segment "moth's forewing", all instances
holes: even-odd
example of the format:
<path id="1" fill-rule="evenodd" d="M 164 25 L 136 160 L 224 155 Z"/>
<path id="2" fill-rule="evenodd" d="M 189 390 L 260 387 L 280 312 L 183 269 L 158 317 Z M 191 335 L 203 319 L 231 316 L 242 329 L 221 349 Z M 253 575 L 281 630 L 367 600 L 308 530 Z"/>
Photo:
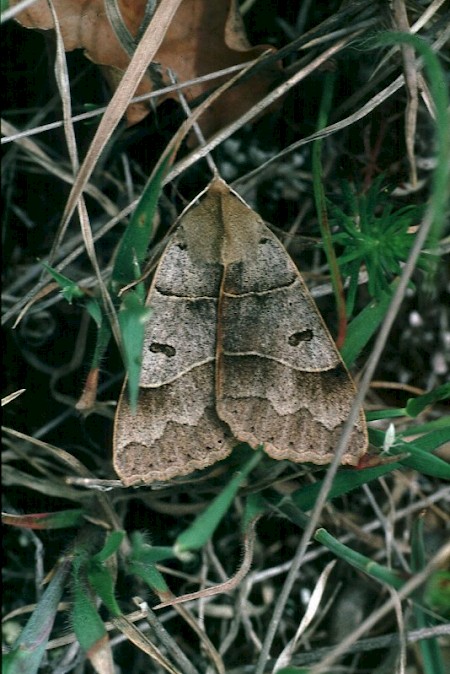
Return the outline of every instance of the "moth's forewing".
<path id="1" fill-rule="evenodd" d="M 314 302 L 290 257 L 282 245 L 257 215 L 230 192 L 222 193 L 224 225 L 230 229 L 224 237 L 224 273 L 218 318 L 218 333 L 221 337 L 216 364 L 216 403 L 218 414 L 229 426 L 235 437 L 254 446 L 263 444 L 266 452 L 273 458 L 324 464 L 331 461 L 343 425 L 349 414 L 355 394 L 355 387 Z M 343 463 L 356 464 L 367 448 L 367 435 L 364 417 L 361 412 L 343 459 Z M 235 242 L 228 247 L 227 241 Z"/>
<path id="2" fill-rule="evenodd" d="M 147 301 L 153 312 L 146 326 L 137 412 L 133 416 L 128 404 L 126 387 L 121 393 L 115 420 L 114 455 L 115 470 L 125 484 L 147 484 L 189 474 L 196 469 L 202 469 L 225 457 L 231 450 L 235 441 L 228 426 L 216 416 L 214 385 L 218 298 L 223 269 L 219 265 L 218 233 L 214 227 L 203 247 L 199 244 L 205 236 L 205 231 L 217 215 L 209 213 L 212 205 L 206 201 L 188 211 L 169 243 L 156 270 Z"/>

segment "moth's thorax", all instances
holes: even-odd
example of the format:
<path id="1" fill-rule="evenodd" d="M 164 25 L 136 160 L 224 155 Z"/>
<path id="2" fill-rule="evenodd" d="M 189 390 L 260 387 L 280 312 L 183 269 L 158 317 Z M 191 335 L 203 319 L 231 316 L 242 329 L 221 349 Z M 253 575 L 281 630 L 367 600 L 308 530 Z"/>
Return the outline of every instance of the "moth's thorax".
<path id="1" fill-rule="evenodd" d="M 230 193 L 224 195 L 220 195 L 220 205 L 221 225 L 223 233 L 221 252 L 221 262 L 226 267 L 233 264 L 241 262 L 247 264 L 251 259 L 258 245 L 260 233 L 255 225 L 255 214 L 235 196 Z"/>

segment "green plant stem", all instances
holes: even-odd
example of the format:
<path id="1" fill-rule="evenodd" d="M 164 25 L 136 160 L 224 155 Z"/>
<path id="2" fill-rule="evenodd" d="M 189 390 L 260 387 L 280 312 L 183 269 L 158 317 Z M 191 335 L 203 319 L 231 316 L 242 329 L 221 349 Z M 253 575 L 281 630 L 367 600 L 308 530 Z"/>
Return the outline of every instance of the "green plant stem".
<path id="1" fill-rule="evenodd" d="M 339 349 L 344 345 L 347 323 L 344 289 L 332 241 L 322 177 L 323 173 L 321 159 L 323 139 L 320 138 L 313 142 L 312 156 L 313 188 L 317 214 L 324 248 L 330 270 L 331 280 L 336 302 L 338 317 L 338 333 L 336 339 L 336 344 Z M 328 74 L 325 80 L 323 94 L 319 113 L 317 131 L 325 128 L 333 98 L 334 74 Z"/>

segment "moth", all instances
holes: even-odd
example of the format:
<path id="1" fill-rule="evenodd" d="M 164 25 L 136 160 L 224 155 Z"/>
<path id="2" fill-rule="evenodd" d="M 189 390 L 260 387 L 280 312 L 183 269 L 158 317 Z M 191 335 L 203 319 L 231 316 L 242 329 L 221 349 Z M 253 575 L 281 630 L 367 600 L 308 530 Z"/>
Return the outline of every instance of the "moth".
<path id="1" fill-rule="evenodd" d="M 124 485 L 149 484 L 185 475 L 224 459 L 238 442 L 245 442 L 254 448 L 262 445 L 269 457 L 297 462 L 329 463 L 355 397 L 355 387 L 317 308 L 299 272 L 283 246 L 262 221 L 222 180 L 217 178 L 209 186 L 200 202 L 186 211 L 169 241 L 156 269 L 147 300 L 153 312 L 146 326 L 137 412 L 132 416 L 124 387 L 120 398 L 115 419 L 114 466 Z M 367 434 L 364 416 L 361 410 L 342 463 L 356 465 L 367 448 Z"/>

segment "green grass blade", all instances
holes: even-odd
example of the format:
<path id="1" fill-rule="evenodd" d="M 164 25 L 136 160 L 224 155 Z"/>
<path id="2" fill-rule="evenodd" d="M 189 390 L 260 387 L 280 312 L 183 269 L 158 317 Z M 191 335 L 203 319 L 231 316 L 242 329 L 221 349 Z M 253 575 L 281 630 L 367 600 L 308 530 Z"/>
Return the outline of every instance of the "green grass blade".
<path id="1" fill-rule="evenodd" d="M 415 425 L 398 432 L 398 437 L 407 437 L 419 434 L 431 432 L 437 430 L 447 430 L 450 426 L 450 415 L 446 416 L 443 416 L 439 418 L 432 421 L 421 424 Z"/>
<path id="2" fill-rule="evenodd" d="M 332 487 L 328 496 L 328 500 L 331 500 L 347 493 L 371 481 L 389 473 L 396 469 L 401 468 L 401 464 L 396 462 L 358 470 L 352 469 L 345 469 L 338 472 L 334 479 Z M 322 485 L 322 480 L 316 483 L 307 485 L 292 493 L 289 497 L 301 510 L 306 512 L 314 507 L 317 497 Z"/>
<path id="3" fill-rule="evenodd" d="M 337 340 L 339 349 L 344 342 L 347 322 L 345 300 L 342 280 L 333 245 L 327 210 L 327 204 L 323 184 L 323 172 L 321 158 L 323 139 L 320 138 L 313 142 L 312 155 L 313 187 L 316 210 L 324 249 L 330 271 L 332 285 L 337 309 L 339 326 Z M 328 73 L 325 79 L 317 126 L 318 131 L 326 127 L 328 117 L 332 106 L 335 75 Z"/>
<path id="4" fill-rule="evenodd" d="M 406 412 L 405 408 L 384 409 L 371 411 L 366 412 L 366 421 L 376 421 L 384 419 L 389 419 L 402 417 L 406 417 Z"/>
<path id="5" fill-rule="evenodd" d="M 419 648 L 422 655 L 422 663 L 424 674 L 444 674 L 445 670 L 444 663 L 437 638 L 419 640 Z M 412 556 L 412 571 L 415 573 L 421 572 L 426 564 L 427 559 L 423 534 L 424 521 L 422 516 L 415 520 L 412 530 L 411 544 Z M 419 629 L 427 628 L 436 624 L 436 619 L 429 615 L 420 603 L 414 602 L 413 609 L 417 627 Z"/>
<path id="6" fill-rule="evenodd" d="M 92 592 L 87 581 L 88 554 L 82 550 L 75 556 L 73 565 L 72 586 L 73 602 L 70 616 L 72 627 L 79 643 L 83 650 L 87 653 L 98 646 L 101 646 L 107 634 L 106 628 L 98 613 Z"/>
<path id="7" fill-rule="evenodd" d="M 124 295 L 122 307 L 118 314 L 118 319 L 122 338 L 123 354 L 127 372 L 128 380 L 128 388 L 130 405 L 133 412 L 136 408 L 138 399 L 140 375 L 142 363 L 142 355 L 145 333 L 145 324 L 151 314 L 151 310 L 145 306 L 139 292 L 135 290 L 131 290 Z"/>
<path id="8" fill-rule="evenodd" d="M 419 448 L 427 452 L 433 451 L 438 448 L 450 442 L 450 422 L 447 428 L 430 431 L 426 433 L 421 437 L 416 437 L 414 440 L 414 445 Z"/>
<path id="9" fill-rule="evenodd" d="M 407 44 L 413 47 L 423 58 L 425 70 L 428 77 L 428 82 L 435 107 L 436 115 L 436 136 L 437 164 L 433 176 L 433 182 L 432 197 L 430 201 L 430 211 L 433 224 L 430 237 L 432 246 L 439 237 L 447 223 L 447 209 L 450 193 L 450 117 L 449 113 L 450 105 L 449 91 L 445 74 L 436 55 L 424 39 L 408 33 L 389 32 L 376 37 L 377 45 Z"/>
<path id="10" fill-rule="evenodd" d="M 427 407 L 437 402 L 450 399 L 450 383 L 446 383 L 427 393 L 408 400 L 406 407 L 407 414 L 412 417 L 416 417 Z"/>
<path id="11" fill-rule="evenodd" d="M 66 579 L 70 566 L 70 561 L 66 559 L 59 567 L 13 647 L 11 652 L 5 655 L 3 659 L 2 671 L 6 674 L 37 674 L 53 625 L 59 603 L 65 588 Z"/>
<path id="12" fill-rule="evenodd" d="M 170 164 L 173 159 L 172 155 L 168 155 L 160 164 L 145 187 L 143 192 L 120 243 L 116 256 L 110 284 L 115 296 L 122 287 L 136 280 L 135 271 L 136 262 L 141 267 L 146 255 L 152 232 L 153 221 L 155 216 L 159 197 L 161 192 L 163 179 Z"/>
<path id="13" fill-rule="evenodd" d="M 352 366 L 358 356 L 374 334 L 383 320 L 389 305 L 392 298 L 392 292 L 395 287 L 392 283 L 390 292 L 386 292 L 382 294 L 381 299 L 370 302 L 348 325 L 346 339 L 341 350 L 341 356 L 348 367 Z"/>
<path id="14" fill-rule="evenodd" d="M 390 450 L 391 455 L 408 453 L 409 456 L 400 460 L 399 463 L 431 477 L 435 477 L 445 480 L 450 480 L 450 464 L 429 452 L 425 451 L 414 442 L 405 442 L 397 438 Z M 385 436 L 384 432 L 373 429 L 369 429 L 369 441 L 382 448 Z"/>
<path id="15" fill-rule="evenodd" d="M 259 449 L 250 459 L 238 473 L 231 479 L 229 483 L 222 491 L 200 515 L 195 520 L 192 525 L 181 534 L 177 539 L 174 546 L 174 551 L 177 557 L 181 557 L 188 551 L 201 549 L 212 536 L 218 525 L 227 512 L 230 505 L 242 483 L 250 472 L 262 458 L 262 453 Z"/>
<path id="16" fill-rule="evenodd" d="M 315 540 L 323 545 L 337 556 L 361 571 L 385 584 L 398 590 L 404 585 L 405 581 L 399 574 L 373 561 L 373 560 L 343 544 L 335 538 L 324 529 L 319 529 L 314 536 Z"/>

